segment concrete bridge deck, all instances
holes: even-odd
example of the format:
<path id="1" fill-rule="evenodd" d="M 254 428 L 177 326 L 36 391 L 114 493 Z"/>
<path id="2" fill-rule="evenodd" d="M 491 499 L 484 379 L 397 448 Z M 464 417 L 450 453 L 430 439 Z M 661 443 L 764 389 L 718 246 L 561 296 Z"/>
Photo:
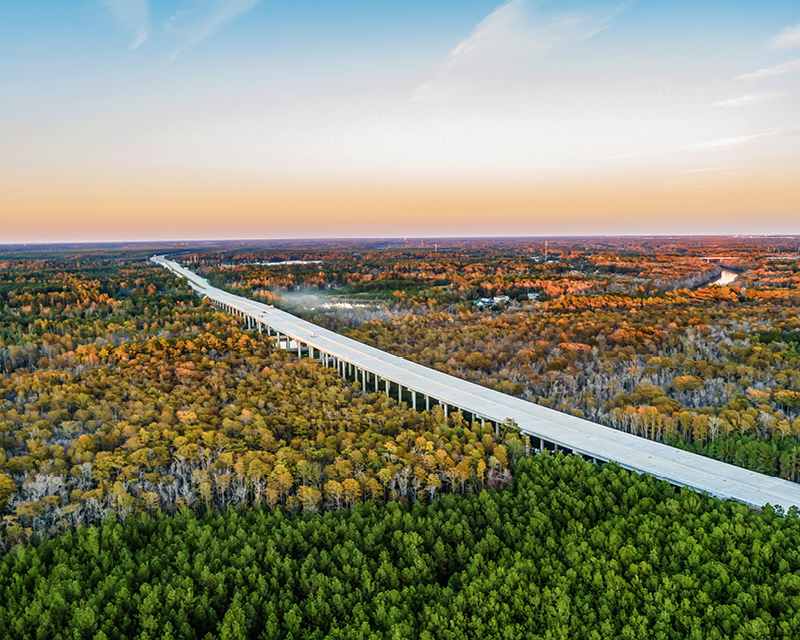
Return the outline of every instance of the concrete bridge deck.
<path id="1" fill-rule="evenodd" d="M 788 510 L 793 506 L 800 508 L 800 484 L 764 475 L 613 429 L 489 389 L 390 354 L 318 326 L 276 308 L 232 294 L 212 286 L 199 276 L 162 256 L 154 256 L 151 260 L 187 280 L 194 290 L 224 309 L 245 319 L 248 327 L 275 335 L 279 345 L 318 357 L 326 364 L 337 367 L 340 373 L 360 380 L 365 389 L 383 390 L 417 409 L 429 408 L 433 402 L 440 404 L 444 411 L 460 410 L 478 420 L 501 424 L 508 418 L 513 419 L 538 448 L 550 448 L 568 451 L 599 461 L 613 461 L 632 471 L 643 473 L 725 499 L 730 498 L 757 507 L 769 504 Z"/>

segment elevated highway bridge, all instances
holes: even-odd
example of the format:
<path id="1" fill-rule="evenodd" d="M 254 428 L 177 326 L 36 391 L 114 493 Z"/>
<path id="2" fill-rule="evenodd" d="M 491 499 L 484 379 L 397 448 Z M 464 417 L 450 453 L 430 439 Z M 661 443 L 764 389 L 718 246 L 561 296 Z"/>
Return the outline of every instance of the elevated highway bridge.
<path id="1" fill-rule="evenodd" d="M 327 366 L 336 367 L 341 375 L 359 380 L 365 390 L 382 391 L 418 410 L 429 409 L 437 403 L 445 413 L 460 411 L 469 419 L 498 426 L 508 419 L 514 420 L 524 434 L 530 436 L 533 447 L 577 454 L 596 462 L 612 461 L 629 470 L 649 475 L 724 499 L 734 499 L 756 508 L 769 504 L 788 510 L 794 506 L 800 508 L 800 484 L 764 475 L 613 429 L 486 388 L 393 355 L 338 334 L 268 305 L 241 297 L 212 286 L 204 279 L 164 256 L 153 256 L 151 261 L 186 279 L 195 291 L 218 307 L 243 318 L 247 328 L 272 335 L 279 347 L 318 359 Z"/>

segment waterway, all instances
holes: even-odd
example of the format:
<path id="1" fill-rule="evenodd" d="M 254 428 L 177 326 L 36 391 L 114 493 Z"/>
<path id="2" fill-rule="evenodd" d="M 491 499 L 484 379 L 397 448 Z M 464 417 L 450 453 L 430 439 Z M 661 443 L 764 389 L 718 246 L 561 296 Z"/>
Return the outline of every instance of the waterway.
<path id="1" fill-rule="evenodd" d="M 739 274 L 736 272 L 728 270 L 723 268 L 720 275 L 715 279 L 709 282 L 702 286 L 718 285 L 723 286 L 727 285 L 733 282 Z"/>

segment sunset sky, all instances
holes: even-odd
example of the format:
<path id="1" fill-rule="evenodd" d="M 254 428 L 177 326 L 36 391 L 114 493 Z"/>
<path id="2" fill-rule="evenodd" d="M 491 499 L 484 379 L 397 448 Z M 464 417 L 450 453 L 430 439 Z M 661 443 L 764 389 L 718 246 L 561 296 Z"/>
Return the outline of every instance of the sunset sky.
<path id="1" fill-rule="evenodd" d="M 234 238 L 688 233 L 800 233 L 800 2 L 640 1 L 616 3 L 459 0 L 187 0 L 38 0 L 0 3 L 0 242 Z"/>

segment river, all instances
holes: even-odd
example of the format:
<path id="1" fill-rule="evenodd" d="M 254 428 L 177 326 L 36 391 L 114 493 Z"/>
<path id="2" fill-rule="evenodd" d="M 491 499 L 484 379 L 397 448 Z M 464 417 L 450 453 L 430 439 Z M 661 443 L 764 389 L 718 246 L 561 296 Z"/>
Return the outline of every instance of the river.
<path id="1" fill-rule="evenodd" d="M 727 285 L 731 283 L 740 275 L 736 272 L 728 270 L 723 268 L 720 275 L 715 279 L 701 286 L 719 285 L 723 286 Z"/>

